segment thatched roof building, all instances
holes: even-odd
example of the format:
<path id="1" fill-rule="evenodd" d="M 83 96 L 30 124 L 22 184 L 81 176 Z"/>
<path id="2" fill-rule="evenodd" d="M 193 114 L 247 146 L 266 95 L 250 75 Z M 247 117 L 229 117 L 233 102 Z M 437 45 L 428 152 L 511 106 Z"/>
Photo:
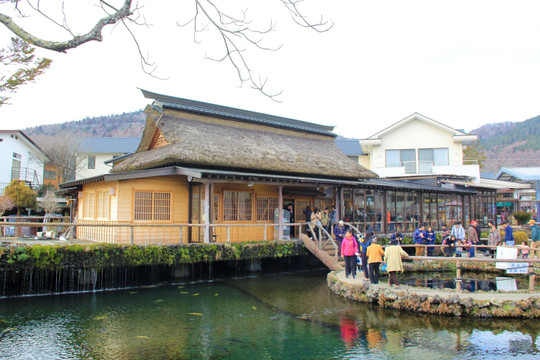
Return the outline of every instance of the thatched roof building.
<path id="1" fill-rule="evenodd" d="M 156 100 L 146 108 L 147 121 L 139 147 L 134 154 L 116 163 L 112 172 L 122 172 L 170 166 L 178 166 L 237 171 L 248 171 L 253 173 L 310 176 L 335 179 L 364 179 L 375 178 L 376 174 L 359 165 L 343 154 L 335 144 L 333 126 L 324 126 L 301 121 L 210 104 L 155 94 L 143 90 L 144 96 Z"/>

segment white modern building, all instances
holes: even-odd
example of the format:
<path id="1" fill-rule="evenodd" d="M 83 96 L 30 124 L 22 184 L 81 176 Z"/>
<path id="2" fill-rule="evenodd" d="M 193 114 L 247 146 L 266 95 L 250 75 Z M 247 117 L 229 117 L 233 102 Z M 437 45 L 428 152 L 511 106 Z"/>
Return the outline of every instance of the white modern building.
<path id="1" fill-rule="evenodd" d="M 76 173 L 76 180 L 88 178 L 109 173 L 113 165 L 106 162 L 117 157 L 132 153 L 139 147 L 140 137 L 90 137 L 83 139 L 77 153 L 77 161 L 78 167 Z"/>
<path id="2" fill-rule="evenodd" d="M 463 162 L 463 148 L 477 139 L 477 135 L 471 135 L 443 124 L 420 114 L 415 113 L 365 139 L 359 139 L 362 152 L 358 157 L 359 163 L 378 174 L 382 178 L 410 178 L 422 176 L 443 176 L 447 175 L 460 176 L 471 179 L 474 183 L 480 181 L 479 165 L 475 163 L 469 164 Z"/>
<path id="3" fill-rule="evenodd" d="M 48 159 L 44 152 L 23 132 L 19 130 L 0 130 L 0 152 L 3 156 L 0 156 L 0 195 L 3 195 L 5 187 L 13 180 L 20 180 L 24 181 L 30 186 L 35 189 L 43 184 L 44 168 Z"/>

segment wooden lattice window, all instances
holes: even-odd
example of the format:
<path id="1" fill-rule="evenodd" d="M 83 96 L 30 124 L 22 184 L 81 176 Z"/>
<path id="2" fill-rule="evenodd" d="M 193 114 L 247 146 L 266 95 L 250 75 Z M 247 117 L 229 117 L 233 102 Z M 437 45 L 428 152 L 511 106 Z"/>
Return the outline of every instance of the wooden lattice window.
<path id="1" fill-rule="evenodd" d="M 252 221 L 252 192 L 228 191 L 224 191 L 224 221 Z"/>
<path id="2" fill-rule="evenodd" d="M 107 191 L 98 191 L 97 194 L 97 218 L 100 219 L 108 219 L 109 217 L 109 192 Z"/>
<path id="3" fill-rule="evenodd" d="M 169 221 L 171 218 L 171 193 L 165 192 L 139 191 L 135 191 L 134 202 L 134 220 L 139 221 Z"/>
<path id="4" fill-rule="evenodd" d="M 95 214 L 95 203 L 94 205 L 95 197 L 94 192 L 84 192 L 83 195 L 83 217 L 86 218 L 94 218 Z"/>
<path id="5" fill-rule="evenodd" d="M 274 221 L 274 211 L 278 206 L 278 197 L 257 197 L 257 209 L 256 207 L 257 215 L 257 221 Z"/>

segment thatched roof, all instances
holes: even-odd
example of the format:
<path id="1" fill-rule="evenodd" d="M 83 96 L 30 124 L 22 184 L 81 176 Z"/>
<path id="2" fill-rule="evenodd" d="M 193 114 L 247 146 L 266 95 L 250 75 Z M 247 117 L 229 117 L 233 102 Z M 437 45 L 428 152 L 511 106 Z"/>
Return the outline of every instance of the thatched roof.
<path id="1" fill-rule="evenodd" d="M 329 131 L 327 136 L 307 134 L 301 131 L 278 131 L 261 127 L 255 128 L 243 123 L 202 121 L 191 119 L 177 111 L 165 109 L 156 110 L 156 106 L 147 109 L 147 123 L 139 148 L 136 153 L 115 165 L 113 172 L 132 171 L 173 165 L 278 174 L 318 176 L 332 178 L 363 179 L 377 177 L 374 173 L 357 164 L 342 153 L 333 141 L 335 135 Z"/>

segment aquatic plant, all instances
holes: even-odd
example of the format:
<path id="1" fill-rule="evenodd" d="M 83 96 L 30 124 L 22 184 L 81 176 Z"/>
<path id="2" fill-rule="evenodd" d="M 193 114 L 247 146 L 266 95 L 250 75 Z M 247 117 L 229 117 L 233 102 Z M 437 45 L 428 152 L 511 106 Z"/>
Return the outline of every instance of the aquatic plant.
<path id="1" fill-rule="evenodd" d="M 262 242 L 258 243 L 218 244 L 185 244 L 168 246 L 156 245 L 143 246 L 135 245 L 130 246 L 106 244 L 76 245 L 59 246 L 55 245 L 36 245 L 24 247 L 8 248 L 0 250 L 0 270 L 54 270 L 70 268 L 88 268 L 101 269 L 107 267 L 136 266 L 147 265 L 166 265 L 189 264 L 205 262 L 249 259 L 258 258 L 278 258 L 288 256 L 308 255 L 307 251 L 300 242 Z"/>

